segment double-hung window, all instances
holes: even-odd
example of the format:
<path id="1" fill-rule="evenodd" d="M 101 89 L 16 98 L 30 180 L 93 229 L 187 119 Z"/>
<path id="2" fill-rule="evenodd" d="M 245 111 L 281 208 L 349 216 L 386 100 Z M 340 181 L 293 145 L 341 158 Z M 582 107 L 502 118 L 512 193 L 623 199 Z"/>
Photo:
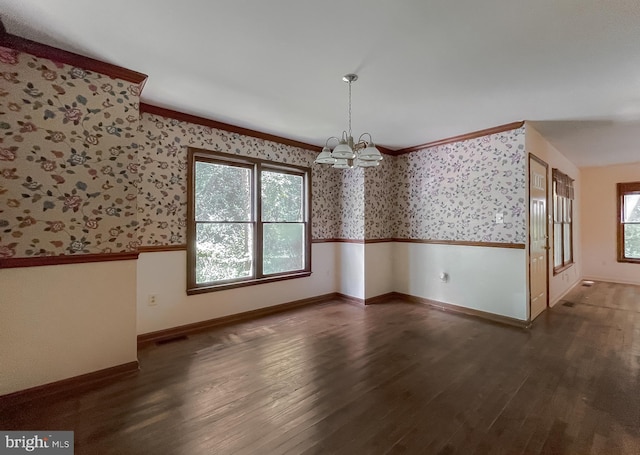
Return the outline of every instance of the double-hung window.
<path id="1" fill-rule="evenodd" d="M 573 262 L 573 237 L 572 233 L 574 196 L 573 179 L 556 169 L 553 169 L 552 175 L 553 185 L 553 241 L 554 275 L 569 267 Z"/>
<path id="2" fill-rule="evenodd" d="M 640 263 L 640 182 L 630 182 L 628 183 L 618 183 L 617 187 L 618 211 L 618 218 L 617 222 L 618 232 L 617 236 L 618 254 L 618 261 L 623 262 Z"/>
<path id="3" fill-rule="evenodd" d="M 310 275 L 310 172 L 307 168 L 252 158 L 189 148 L 189 182 L 187 240 L 188 244 L 187 263 L 188 294 L 198 293 Z"/>

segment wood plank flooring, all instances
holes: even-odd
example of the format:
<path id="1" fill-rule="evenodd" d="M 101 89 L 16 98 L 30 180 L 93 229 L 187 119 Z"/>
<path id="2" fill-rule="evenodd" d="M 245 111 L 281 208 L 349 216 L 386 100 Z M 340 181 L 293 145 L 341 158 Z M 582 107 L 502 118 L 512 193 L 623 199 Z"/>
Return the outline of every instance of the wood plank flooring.
<path id="1" fill-rule="evenodd" d="M 455 454 L 640 454 L 640 287 L 599 283 L 591 287 L 577 287 L 565 300 L 538 318 L 529 330 L 513 328 L 439 311 L 426 306 L 396 302 L 363 308 L 335 301 L 193 335 L 186 340 L 145 348 L 139 352 L 140 373 L 90 391 L 42 400 L 0 412 L 0 429 L 75 430 L 76 454 Z"/>

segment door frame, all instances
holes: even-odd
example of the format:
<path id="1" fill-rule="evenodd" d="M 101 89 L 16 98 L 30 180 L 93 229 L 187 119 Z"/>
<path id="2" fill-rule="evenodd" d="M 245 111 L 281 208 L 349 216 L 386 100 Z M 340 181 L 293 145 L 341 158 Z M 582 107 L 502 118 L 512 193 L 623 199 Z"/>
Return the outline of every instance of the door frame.
<path id="1" fill-rule="evenodd" d="M 527 230 L 528 234 L 528 262 L 527 266 L 528 270 L 528 286 L 529 290 L 528 294 L 529 306 L 529 321 L 531 321 L 532 308 L 531 307 L 532 300 L 531 291 L 531 203 L 531 162 L 532 160 L 545 167 L 545 193 L 546 215 L 545 223 L 546 231 L 546 257 L 545 270 L 546 292 L 546 304 L 545 308 L 549 308 L 550 296 L 549 297 L 550 284 L 549 273 L 550 249 L 550 245 L 549 241 L 550 237 L 549 220 L 550 206 L 549 193 L 549 164 L 532 153 L 529 153 L 527 170 L 528 188 L 528 214 L 527 218 L 528 222 Z"/>

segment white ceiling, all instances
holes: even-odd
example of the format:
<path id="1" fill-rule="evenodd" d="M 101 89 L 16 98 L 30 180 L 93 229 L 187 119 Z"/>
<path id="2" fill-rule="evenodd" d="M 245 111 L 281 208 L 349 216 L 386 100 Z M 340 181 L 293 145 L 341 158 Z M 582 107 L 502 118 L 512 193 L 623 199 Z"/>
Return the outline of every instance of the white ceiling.
<path id="1" fill-rule="evenodd" d="M 225 0 L 206 1 L 130 0 L 91 1 L 69 0 L 0 0 L 1 16 L 8 32 L 118 65 L 150 75 L 142 96 L 144 102 L 318 145 L 346 128 L 347 87 L 340 77 L 354 71 L 361 77 L 353 86 L 353 133 L 371 132 L 377 144 L 397 149 L 521 120 L 534 120 L 539 131 L 575 164 L 585 166 L 640 161 L 640 33 L 640 1 L 636 0 Z"/>

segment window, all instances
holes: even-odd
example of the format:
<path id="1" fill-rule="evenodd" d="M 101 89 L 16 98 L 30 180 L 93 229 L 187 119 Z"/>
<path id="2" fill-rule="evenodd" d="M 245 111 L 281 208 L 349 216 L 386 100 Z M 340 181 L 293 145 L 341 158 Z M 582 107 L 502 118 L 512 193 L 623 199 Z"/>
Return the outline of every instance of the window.
<path id="1" fill-rule="evenodd" d="M 552 177 L 553 179 L 553 242 L 554 274 L 559 273 L 573 264 L 573 248 L 572 225 L 574 196 L 573 179 L 556 169 L 553 169 Z"/>
<path id="2" fill-rule="evenodd" d="M 617 184 L 618 206 L 618 262 L 623 262 L 640 263 L 640 182 L 631 182 Z"/>
<path id="3" fill-rule="evenodd" d="M 308 168 L 189 148 L 189 182 L 187 239 L 188 245 L 187 274 L 189 294 L 236 287 L 310 275 L 310 173 Z"/>

